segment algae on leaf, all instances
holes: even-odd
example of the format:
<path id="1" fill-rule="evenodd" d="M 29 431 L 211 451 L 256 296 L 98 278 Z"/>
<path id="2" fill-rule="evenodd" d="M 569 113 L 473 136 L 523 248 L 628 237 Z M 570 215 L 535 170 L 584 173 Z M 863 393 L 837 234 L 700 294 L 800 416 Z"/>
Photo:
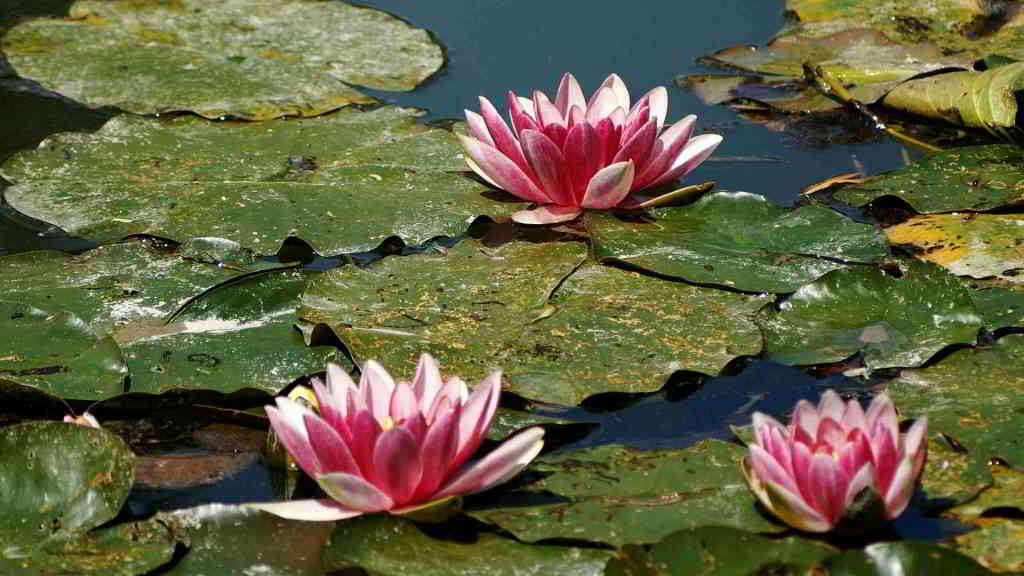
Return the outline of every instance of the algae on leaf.
<path id="1" fill-rule="evenodd" d="M 427 33 L 381 11 L 337 2 L 302 0 L 246 0 L 147 2 L 132 0 L 80 0 L 71 6 L 67 19 L 32 19 L 13 27 L 0 41 L 0 46 L 18 75 L 37 81 L 46 88 L 94 107 L 111 106 L 140 114 L 191 111 L 211 119 L 224 116 L 258 120 L 287 116 L 313 116 L 354 103 L 368 103 L 374 101 L 347 84 L 385 90 L 411 90 L 443 65 L 443 52 Z"/>

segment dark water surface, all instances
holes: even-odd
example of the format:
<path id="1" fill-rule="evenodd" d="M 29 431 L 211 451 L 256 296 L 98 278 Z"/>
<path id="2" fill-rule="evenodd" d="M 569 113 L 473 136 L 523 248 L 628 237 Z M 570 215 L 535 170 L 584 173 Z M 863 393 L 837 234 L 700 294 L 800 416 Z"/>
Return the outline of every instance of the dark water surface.
<path id="1" fill-rule="evenodd" d="M 480 0 L 448 0 L 427 3 L 420 0 L 372 0 L 359 3 L 386 10 L 432 32 L 447 49 L 448 66 L 411 94 L 368 91 L 385 102 L 428 109 L 426 119 L 461 118 L 463 108 L 478 109 L 477 95 L 485 95 L 502 108 L 507 89 L 526 95 L 539 88 L 552 95 L 563 72 L 573 72 L 589 95 L 609 73 L 616 72 L 625 80 L 635 98 L 658 84 L 670 88 L 669 122 L 693 112 L 699 116 L 698 130 L 718 132 L 726 137 L 715 156 L 690 177 L 689 182 L 715 180 L 720 188 L 757 192 L 785 205 L 796 200 L 801 188 L 834 175 L 854 170 L 858 161 L 872 174 L 900 165 L 900 146 L 885 140 L 815 149 L 804 145 L 802 140 L 737 117 L 726 107 L 705 107 L 693 94 L 672 84 L 677 75 L 709 72 L 695 63 L 696 58 L 733 45 L 766 43 L 783 25 L 783 0 L 720 0 L 716 2 L 639 2 L 629 5 L 575 2 Z M 29 81 L 2 77 L 6 62 L 0 59 L 0 162 L 19 149 L 30 149 L 49 134 L 70 130 L 94 130 L 117 111 L 95 111 L 64 99 L 42 95 Z M 0 253 L 45 248 L 84 250 L 92 244 L 67 237 L 58 229 L 27 218 L 3 205 L 0 209 Z M 0 32 L 22 18 L 65 14 L 69 0 L 0 0 Z"/>

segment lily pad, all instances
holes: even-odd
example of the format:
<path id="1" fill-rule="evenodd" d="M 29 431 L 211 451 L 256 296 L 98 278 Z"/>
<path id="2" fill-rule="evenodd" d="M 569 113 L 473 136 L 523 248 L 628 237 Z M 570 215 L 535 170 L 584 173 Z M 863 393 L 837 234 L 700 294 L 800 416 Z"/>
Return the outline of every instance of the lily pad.
<path id="1" fill-rule="evenodd" d="M 957 537 L 955 543 L 959 551 L 970 556 L 987 568 L 995 572 L 1013 572 L 1018 574 L 1024 571 L 1024 520 L 1001 518 L 980 518 L 972 522 L 980 528 Z"/>
<path id="2" fill-rule="evenodd" d="M 522 491 L 505 493 L 481 508 L 466 510 L 473 517 L 508 530 L 521 540 L 531 542 L 555 538 L 581 539 L 614 545 L 654 543 L 676 531 L 712 524 L 762 532 L 776 532 L 785 529 L 765 518 L 755 509 L 755 501 L 742 477 L 738 462 L 746 450 L 734 444 L 713 440 L 707 440 L 686 450 L 641 451 L 610 445 L 562 455 L 541 458 L 532 465 L 533 470 L 551 473 Z"/>
<path id="3" fill-rule="evenodd" d="M 1024 411 L 1024 375 L 1020 369 L 1024 359 L 1024 335 L 1010 334 L 999 339 L 992 346 L 965 349 L 954 352 L 937 364 L 925 368 L 903 371 L 900 376 L 889 384 L 889 393 L 896 405 L 912 414 L 926 414 L 929 419 L 929 431 L 943 433 L 953 438 L 977 460 L 983 462 L 996 455 L 1015 465 L 1024 465 L 1024 445 L 1019 440 L 1020 416 Z"/>
<path id="4" fill-rule="evenodd" d="M 189 546 L 188 553 L 166 574 L 175 575 L 222 574 L 256 574 L 270 576 L 318 576 L 326 572 L 321 562 L 322 549 L 334 528 L 333 523 L 284 520 L 250 508 L 220 504 L 211 504 L 162 514 L 157 517 L 182 533 Z"/>
<path id="5" fill-rule="evenodd" d="M 472 544 L 429 537 L 410 521 L 393 517 L 376 515 L 339 523 L 324 552 L 324 563 L 334 570 L 360 567 L 372 576 L 403 576 L 409 574 L 428 576 L 470 575 L 491 576 L 534 574 L 564 574 L 601 576 L 614 552 L 606 550 L 554 545 L 529 545 L 487 533 L 478 535 Z"/>
<path id="6" fill-rule="evenodd" d="M 419 242 L 437 235 L 460 235 L 476 215 L 506 216 L 522 206 L 518 203 L 497 202 L 482 195 L 489 189 L 454 171 L 464 170 L 453 134 L 444 130 L 416 125 L 417 110 L 386 107 L 371 111 L 344 109 L 325 117 L 218 125 L 193 117 L 179 117 L 165 121 L 119 115 L 93 134 L 65 133 L 48 138 L 38 149 L 19 153 L 0 168 L 3 176 L 16 184 L 5 191 L 5 197 L 18 211 L 57 225 L 72 234 L 105 241 L 143 232 L 180 241 L 209 236 L 227 239 L 260 253 L 271 254 L 288 235 L 298 235 L 324 254 L 369 250 L 386 237 L 397 234 L 409 242 Z"/>
<path id="7" fill-rule="evenodd" d="M 951 505 L 964 503 L 976 498 L 983 490 L 992 484 L 992 474 L 984 461 L 969 453 L 965 453 L 952 446 L 940 435 L 945 432 L 929 418 L 928 465 L 924 468 L 921 478 L 921 487 L 928 500 L 919 506 L 931 510 L 945 510 Z M 914 407 L 899 405 L 904 417 L 923 417 L 924 413 L 914 411 Z"/>
<path id="8" fill-rule="evenodd" d="M 586 247 L 579 243 L 511 243 L 491 251 L 472 241 L 463 241 L 443 256 L 429 254 L 381 260 L 367 269 L 350 267 L 328 272 L 313 282 L 304 295 L 300 317 L 307 322 L 328 324 L 360 361 L 373 357 L 399 373 L 412 374 L 419 354 L 426 351 L 436 356 L 446 372 L 474 381 L 496 367 L 504 371 L 506 389 L 530 398 L 573 405 L 592 393 L 612 391 L 637 392 L 657 390 L 671 373 L 684 368 L 714 373 L 737 355 L 757 353 L 761 337 L 749 318 L 764 302 L 759 298 L 658 280 L 630 272 L 598 266 L 583 267 L 564 280 L 585 256 Z"/>
<path id="9" fill-rule="evenodd" d="M 951 510 L 950 513 L 962 517 L 980 516 L 993 509 L 1015 508 L 1024 513 L 1024 501 L 1020 497 L 1024 492 L 1024 472 L 1004 465 L 992 465 L 991 468 L 993 480 L 992 485 L 986 488 L 978 497 Z"/>
<path id="10" fill-rule="evenodd" d="M 956 71 L 910 80 L 895 87 L 885 95 L 880 103 L 891 108 L 929 118 L 943 120 L 955 125 L 987 130 L 993 135 L 1010 141 L 1018 139 L 1020 133 L 1017 127 L 1018 108 L 1015 94 L 1024 88 L 1024 63 L 1013 63 L 980 72 L 972 71 Z"/>
<path id="11" fill-rule="evenodd" d="M 1012 214 L 975 214 L 954 213 L 915 216 L 904 222 L 885 229 L 885 233 L 891 243 L 905 247 L 921 258 L 937 263 L 958 275 L 979 278 L 997 278 L 1013 283 L 1024 283 L 1024 216 Z"/>
<path id="12" fill-rule="evenodd" d="M 765 308 L 757 318 L 766 339 L 764 351 L 769 358 L 785 364 L 800 365 L 836 362 L 858 352 L 863 352 L 865 365 L 871 369 L 890 367 L 914 367 L 922 364 L 947 345 L 974 343 L 982 323 L 968 291 L 955 277 L 933 263 L 915 262 L 908 263 L 903 277 L 895 278 L 878 269 L 862 267 L 837 270 L 810 284 L 805 285 L 777 307 Z"/>
<path id="13" fill-rule="evenodd" d="M 863 183 L 843 187 L 834 194 L 834 198 L 852 205 L 861 206 L 883 196 L 893 196 L 906 202 L 919 213 L 949 212 L 966 210 L 981 211 L 1024 203 L 1024 176 L 1020 171 L 1024 156 L 1020 147 L 1008 145 L 986 145 L 958 148 L 930 156 L 905 168 L 869 178 Z"/>
<path id="14" fill-rule="evenodd" d="M 124 524 L 90 532 L 74 538 L 51 540 L 40 548 L 32 551 L 31 555 L 16 558 L 0 556 L 0 572 L 9 575 L 68 574 L 106 576 L 134 576 L 140 574 L 148 574 L 171 561 L 178 541 L 166 525 L 156 520 Z"/>
<path id="15" fill-rule="evenodd" d="M 226 115 L 258 121 L 283 116 L 314 116 L 353 103 L 368 103 L 374 100 L 350 87 L 349 83 L 385 90 L 410 90 L 443 66 L 442 50 L 427 33 L 383 12 L 336 2 L 315 2 L 299 0 L 227 0 L 213 4 L 196 0 L 150 3 L 127 0 L 79 0 L 70 7 L 67 19 L 34 19 L 15 26 L 0 40 L 0 45 L 18 75 L 38 81 L 46 88 L 94 107 L 114 106 L 139 115 L 188 110 L 212 119 Z"/>
<path id="16" fill-rule="evenodd" d="M 0 493 L 5 494 L 0 507 L 0 534 L 4 543 L 0 556 L 8 560 L 32 554 L 32 550 L 53 540 L 78 535 L 110 520 L 116 516 L 128 495 L 133 481 L 134 455 L 121 439 L 108 431 L 79 425 L 48 421 L 33 421 L 0 429 L 0 460 L 6 463 L 0 470 Z"/>
<path id="17" fill-rule="evenodd" d="M 927 542 L 909 540 L 896 542 L 882 542 L 869 545 L 862 550 L 851 550 L 830 559 L 826 562 L 830 576 L 900 576 L 914 574 L 952 574 L 967 576 L 984 576 L 992 573 L 970 558 L 959 553 Z"/>
<path id="18" fill-rule="evenodd" d="M 977 281 L 972 283 L 971 295 L 977 308 L 983 317 L 986 327 L 992 330 L 1004 327 L 1024 327 L 1024 283 L 1013 284 L 1002 282 Z"/>
<path id="19" fill-rule="evenodd" d="M 789 573 L 794 574 L 811 573 L 810 569 L 837 552 L 834 548 L 816 541 L 799 538 L 772 539 L 736 528 L 720 526 L 703 526 L 674 533 L 654 545 L 649 552 L 649 562 L 657 568 L 659 574 L 670 576 L 690 576 L 696 574 L 735 575 Z"/>
<path id="20" fill-rule="evenodd" d="M 78 316 L 61 309 L 42 309 L 18 302 L 0 301 L 0 318 L 4 319 L 0 329 L 0 376 L 15 383 L 32 386 L 60 396 L 83 398 L 107 397 L 124 392 L 125 380 L 128 370 L 121 350 L 113 338 L 95 331 Z"/>
<path id="21" fill-rule="evenodd" d="M 719 284 L 746 291 L 790 292 L 832 270 L 844 267 L 842 262 L 876 262 L 888 254 L 885 242 L 878 228 L 853 222 L 836 212 L 820 206 L 804 206 L 791 211 L 774 205 L 761 196 L 742 192 L 720 192 L 706 196 L 686 207 L 653 210 L 654 221 L 626 222 L 604 213 L 588 214 L 588 227 L 594 238 L 596 256 L 603 261 L 622 262 L 663 275 L 696 283 Z"/>

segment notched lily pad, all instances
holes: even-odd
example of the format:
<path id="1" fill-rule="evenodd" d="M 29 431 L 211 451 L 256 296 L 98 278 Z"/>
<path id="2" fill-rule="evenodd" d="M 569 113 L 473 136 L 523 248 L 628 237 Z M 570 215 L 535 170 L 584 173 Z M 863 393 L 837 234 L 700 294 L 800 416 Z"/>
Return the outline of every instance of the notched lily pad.
<path id="1" fill-rule="evenodd" d="M 889 383 L 889 393 L 895 403 L 910 414 L 926 414 L 929 419 L 929 431 L 945 433 L 963 446 L 973 458 L 983 463 L 995 455 L 1015 465 L 1024 465 L 1024 445 L 1019 441 L 1020 417 L 1024 410 L 1024 375 L 1020 368 L 1024 363 L 1024 335 L 1010 334 L 999 339 L 992 346 L 965 349 L 954 352 L 937 364 L 922 369 L 904 370 L 898 379 Z"/>
<path id="2" fill-rule="evenodd" d="M 887 248 L 880 231 L 872 226 L 856 223 L 829 209 L 812 205 L 789 210 L 773 205 L 761 196 L 743 192 L 720 192 L 706 196 L 690 206 L 653 210 L 654 221 L 627 222 L 605 213 L 588 214 L 588 227 L 594 238 L 596 255 L 600 260 L 621 262 L 689 282 L 718 284 L 747 291 L 790 292 L 832 270 L 844 267 L 842 262 L 874 262 L 886 257 Z"/>
<path id="3" fill-rule="evenodd" d="M 776 308 L 765 308 L 757 317 L 765 338 L 765 354 L 772 359 L 789 365 L 804 365 L 839 361 L 857 352 L 863 352 L 865 365 L 872 369 L 890 367 L 911 367 L 920 365 L 949 344 L 974 344 L 982 322 L 966 288 L 955 277 L 934 264 L 914 261 L 908 264 L 902 278 L 894 278 L 875 268 L 861 267 L 838 270 L 802 287 Z"/>
<path id="4" fill-rule="evenodd" d="M 214 3 L 192 0 L 154 3 L 131 0 L 79 0 L 70 7 L 68 19 L 32 19 L 12 28 L 0 41 L 0 46 L 19 75 L 40 82 L 44 87 L 94 107 L 111 106 L 141 114 L 188 110 L 212 119 L 225 115 L 258 121 L 283 116 L 313 116 L 353 103 L 368 103 L 374 100 L 350 87 L 349 83 L 385 90 L 410 90 L 443 66 L 442 50 L 426 32 L 380 11 L 341 3 L 300 0 L 227 0 Z"/>
<path id="5" fill-rule="evenodd" d="M 251 123 L 215 124 L 193 117 L 179 117 L 164 121 L 119 115 L 93 134 L 65 133 L 50 137 L 35 150 L 22 152 L 0 167 L 0 173 L 16 184 L 5 191 L 5 199 L 21 212 L 56 225 L 73 234 L 102 241 L 115 240 L 131 234 L 147 233 L 183 242 L 191 238 L 218 237 L 263 254 L 273 253 L 287 236 L 297 235 L 323 254 L 369 250 L 390 235 L 398 235 L 411 244 L 439 235 L 461 235 L 475 216 L 486 214 L 496 218 L 513 213 L 520 204 L 498 202 L 484 196 L 487 188 L 461 174 L 460 150 L 451 132 L 419 125 L 414 120 L 422 113 L 411 109 L 385 107 L 370 111 L 344 109 L 324 117 Z"/>
<path id="6" fill-rule="evenodd" d="M 836 553 L 836 549 L 817 541 L 793 537 L 782 539 L 773 539 L 735 528 L 720 526 L 704 526 L 674 533 L 652 546 L 649 555 L 649 562 L 662 574 L 669 576 L 688 576 L 696 574 L 720 574 L 727 567 L 729 574 L 795 574 L 812 573 L 810 569 Z"/>
<path id="7" fill-rule="evenodd" d="M 917 257 L 937 263 L 957 275 L 978 278 L 992 278 L 1014 283 L 1024 284 L 1024 216 L 1012 214 L 987 214 L 953 213 L 915 216 L 904 222 L 885 229 L 886 236 L 893 245 L 899 245 L 913 252 Z"/>
<path id="8" fill-rule="evenodd" d="M 906 202 L 919 213 L 949 212 L 966 210 L 982 211 L 1024 203 L 1024 175 L 1019 170 L 1024 161 L 1024 153 L 1019 146 L 1003 145 L 985 145 L 959 148 L 932 155 L 905 168 L 869 178 L 863 183 L 843 187 L 834 194 L 834 198 L 852 205 L 861 206 L 883 196 L 893 196 Z"/>
<path id="9" fill-rule="evenodd" d="M 300 317 L 307 322 L 329 324 L 360 361 L 373 357 L 400 373 L 412 374 L 419 353 L 429 352 L 437 357 L 444 370 L 472 381 L 499 367 L 503 370 L 506 389 L 536 399 L 573 405 L 592 393 L 611 391 L 639 392 L 657 390 L 671 372 L 685 368 L 715 373 L 735 356 L 756 353 L 760 346 L 759 335 L 749 318 L 764 302 L 759 298 L 658 280 L 625 271 L 598 266 L 584 267 L 562 282 L 585 256 L 586 247 L 579 243 L 509 243 L 494 251 L 465 240 L 442 257 L 430 254 L 380 260 L 368 269 L 350 267 L 328 272 L 313 282 L 304 295 Z"/>
<path id="10" fill-rule="evenodd" d="M 552 457 L 544 457 L 534 463 L 532 469 L 550 474 L 523 490 L 506 493 L 480 508 L 466 510 L 473 517 L 499 526 L 526 542 L 557 538 L 582 539 L 614 545 L 653 543 L 676 531 L 711 524 L 764 532 L 782 531 L 784 527 L 770 522 L 755 509 L 755 502 L 737 466 L 745 450 L 734 444 L 713 440 L 707 440 L 684 450 L 641 451 L 610 445 Z"/>
<path id="11" fill-rule="evenodd" d="M 4 544 L 0 557 L 11 559 L 33 554 L 32 550 L 53 540 L 80 534 L 114 518 L 127 497 L 133 481 L 134 455 L 121 439 L 108 431 L 68 423 L 48 421 L 33 421 L 0 429 L 0 458 L 5 464 L 0 470 L 0 493 L 5 494 L 0 506 L 0 535 Z"/>
<path id="12" fill-rule="evenodd" d="M 425 534 L 412 522 L 394 517 L 376 515 L 339 523 L 324 551 L 324 563 L 334 570 L 360 568 L 375 576 L 403 576 L 409 574 L 428 576 L 470 575 L 491 576 L 517 576 L 523 574 L 570 574 L 584 576 L 599 576 L 605 574 L 605 568 L 614 551 L 556 545 L 529 545 L 491 534 L 479 534 L 472 543 L 433 538 Z"/>

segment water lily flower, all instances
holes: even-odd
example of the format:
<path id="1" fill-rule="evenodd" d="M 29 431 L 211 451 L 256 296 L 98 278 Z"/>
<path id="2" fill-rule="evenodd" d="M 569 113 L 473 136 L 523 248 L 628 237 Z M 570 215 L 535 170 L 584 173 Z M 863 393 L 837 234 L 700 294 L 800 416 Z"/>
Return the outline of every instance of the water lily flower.
<path id="1" fill-rule="evenodd" d="M 289 398 L 276 398 L 276 405 L 265 408 L 274 431 L 299 466 L 317 483 L 330 498 L 253 504 L 252 506 L 291 519 L 330 521 L 379 511 L 402 514 L 437 505 L 458 496 L 486 490 L 515 476 L 535 458 L 543 446 L 543 428 L 533 427 L 520 432 L 474 463 L 469 460 L 485 436 L 499 403 L 501 371 L 490 373 L 470 394 L 466 384 L 456 376 L 443 381 L 437 363 L 429 354 L 422 354 L 412 382 L 396 381 L 375 361 L 366 362 L 358 385 L 337 365 L 328 363 L 326 383 L 313 382 L 319 414 Z"/>
<path id="2" fill-rule="evenodd" d="M 876 396 L 865 413 L 856 399 L 845 403 L 833 390 L 824 393 L 817 407 L 803 399 L 795 406 L 789 426 L 784 426 L 769 416 L 759 413 L 753 414 L 753 426 L 756 437 L 742 466 L 748 484 L 761 503 L 787 525 L 809 532 L 828 532 L 859 507 L 866 509 L 865 501 L 881 511 L 885 521 L 896 518 L 906 509 L 926 459 L 927 441 L 927 420 L 923 417 L 915 421 L 905 435 L 900 434 L 895 408 L 885 392 Z"/>
<path id="3" fill-rule="evenodd" d="M 513 215 L 514 221 L 531 224 L 547 224 L 572 220 L 585 209 L 605 209 L 635 205 L 629 198 L 632 192 L 668 184 L 690 172 L 708 157 L 723 139 L 720 135 L 709 134 L 692 137 L 696 116 L 689 115 L 662 132 L 667 112 L 668 96 L 665 87 L 655 87 L 631 106 L 626 84 L 615 74 L 610 75 L 587 101 L 576 78 L 567 73 L 562 77 L 554 103 L 543 92 L 535 91 L 532 99 L 523 98 L 510 91 L 507 98 L 511 123 L 511 129 L 487 98 L 480 96 L 480 113 L 465 110 L 470 136 L 459 135 L 469 167 L 486 181 L 539 206 Z"/>

